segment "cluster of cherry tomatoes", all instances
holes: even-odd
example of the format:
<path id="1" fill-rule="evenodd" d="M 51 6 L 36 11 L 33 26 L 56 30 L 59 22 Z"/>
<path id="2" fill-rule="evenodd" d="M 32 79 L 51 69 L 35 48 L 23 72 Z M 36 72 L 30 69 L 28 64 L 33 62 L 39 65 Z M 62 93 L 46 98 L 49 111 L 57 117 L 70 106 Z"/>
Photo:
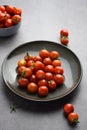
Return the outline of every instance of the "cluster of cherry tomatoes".
<path id="1" fill-rule="evenodd" d="M 64 75 L 63 77 L 64 70 L 61 64 L 61 61 L 59 59 L 59 53 L 57 51 L 53 51 L 49 52 L 48 50 L 44 49 L 43 49 L 39 51 L 39 55 L 35 56 L 30 55 L 27 53 L 24 57 L 23 59 L 18 61 L 18 68 L 17 70 L 19 78 L 18 79 L 18 83 L 20 88 L 26 88 L 26 89 L 29 93 L 34 94 L 38 93 L 39 96 L 44 96 L 48 95 L 49 91 L 55 91 L 58 86 L 63 84 L 64 82 Z"/>
<path id="2" fill-rule="evenodd" d="M 20 22 L 21 21 L 21 17 L 22 11 L 20 8 L 11 6 L 12 5 L 5 5 L 7 6 L 0 5 L 0 28 L 5 28 L 10 27 Z"/>
<path id="3" fill-rule="evenodd" d="M 68 34 L 69 36 L 68 30 L 67 29 L 64 29 L 60 30 L 60 41 L 63 45 L 67 45 L 69 41 Z"/>
<path id="4" fill-rule="evenodd" d="M 64 112 L 68 117 L 69 122 L 72 123 L 79 123 L 78 118 L 79 120 L 79 118 L 78 114 L 74 112 L 74 108 L 73 104 L 68 103 L 64 105 Z"/>

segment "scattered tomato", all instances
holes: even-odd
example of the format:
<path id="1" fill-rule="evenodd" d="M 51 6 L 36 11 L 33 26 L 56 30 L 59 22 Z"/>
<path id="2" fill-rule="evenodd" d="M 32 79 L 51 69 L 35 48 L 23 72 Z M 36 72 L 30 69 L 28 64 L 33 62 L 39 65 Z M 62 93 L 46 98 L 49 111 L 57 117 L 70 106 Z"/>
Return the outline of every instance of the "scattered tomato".
<path id="1" fill-rule="evenodd" d="M 60 33 L 61 37 L 64 36 L 68 37 L 69 34 L 67 29 L 64 29 L 60 30 Z"/>
<path id="2" fill-rule="evenodd" d="M 60 42 L 64 45 L 67 45 L 69 41 L 67 37 L 64 36 L 60 38 Z"/>
<path id="3" fill-rule="evenodd" d="M 72 104 L 68 103 L 66 105 L 65 103 L 63 110 L 64 108 L 64 113 L 68 115 L 69 113 L 74 112 L 74 106 Z"/>
<path id="4" fill-rule="evenodd" d="M 68 121 L 71 123 L 79 123 L 79 119 L 78 121 L 79 117 L 78 114 L 74 112 L 73 112 L 69 114 L 68 117 Z"/>

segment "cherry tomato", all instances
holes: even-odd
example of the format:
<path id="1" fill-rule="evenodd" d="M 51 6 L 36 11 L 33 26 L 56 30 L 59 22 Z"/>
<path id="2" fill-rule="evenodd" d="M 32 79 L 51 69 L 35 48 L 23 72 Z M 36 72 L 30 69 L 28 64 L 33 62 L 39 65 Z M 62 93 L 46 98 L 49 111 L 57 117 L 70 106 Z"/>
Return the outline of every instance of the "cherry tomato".
<path id="1" fill-rule="evenodd" d="M 5 11 L 5 7 L 2 5 L 0 5 L 0 11 L 3 12 Z"/>
<path id="2" fill-rule="evenodd" d="M 66 104 L 65 104 L 63 109 L 65 114 L 67 114 L 67 115 L 72 112 L 74 112 L 74 106 L 72 104 L 68 103 Z"/>
<path id="3" fill-rule="evenodd" d="M 64 45 L 67 45 L 69 41 L 67 37 L 64 36 L 60 38 L 60 42 Z"/>
<path id="4" fill-rule="evenodd" d="M 59 60 L 53 60 L 52 64 L 55 68 L 57 66 L 61 66 L 61 61 Z"/>
<path id="5" fill-rule="evenodd" d="M 18 79 L 18 81 L 19 87 L 23 88 L 27 87 L 28 83 L 29 83 L 28 79 L 22 77 Z"/>
<path id="6" fill-rule="evenodd" d="M 63 74 L 64 73 L 64 69 L 60 66 L 56 66 L 54 69 L 55 74 Z"/>
<path id="7" fill-rule="evenodd" d="M 4 20 L 11 18 L 10 14 L 6 13 L 4 13 Z"/>
<path id="8" fill-rule="evenodd" d="M 21 75 L 23 70 L 27 69 L 26 68 L 25 66 L 21 66 L 17 68 L 19 69 L 17 71 L 19 75 Z"/>
<path id="9" fill-rule="evenodd" d="M 32 82 L 28 84 L 27 89 L 28 92 L 33 94 L 37 92 L 38 88 L 37 84 L 33 82 Z"/>
<path id="10" fill-rule="evenodd" d="M 5 16 L 4 18 L 5 14 L 1 12 L 0 15 L 0 22 L 4 22 Z"/>
<path id="11" fill-rule="evenodd" d="M 60 35 L 62 36 L 66 36 L 67 38 L 69 34 L 67 29 L 63 29 L 61 30 L 60 31 Z"/>
<path id="12" fill-rule="evenodd" d="M 15 24 L 19 23 L 21 20 L 21 16 L 19 15 L 16 15 L 12 16 L 12 22 Z"/>
<path id="13" fill-rule="evenodd" d="M 23 58 L 22 60 L 19 60 L 18 63 L 18 67 L 22 66 L 26 66 L 27 63 L 26 62 Z"/>
<path id="14" fill-rule="evenodd" d="M 43 70 L 44 68 L 44 64 L 42 62 L 38 61 L 37 61 L 33 64 L 35 65 L 35 69 L 38 70 Z"/>
<path id="15" fill-rule="evenodd" d="M 34 74 L 33 74 L 29 77 L 29 81 L 32 82 L 36 83 L 37 81 L 36 75 Z"/>
<path id="16" fill-rule="evenodd" d="M 11 27 L 13 24 L 12 19 L 8 18 L 10 19 L 6 19 L 4 24 L 6 28 L 7 27 Z"/>
<path id="17" fill-rule="evenodd" d="M 78 121 L 79 117 L 78 114 L 74 112 L 73 112 L 69 114 L 68 117 L 68 121 L 71 123 L 79 123 L 79 119 Z"/>
<path id="18" fill-rule="evenodd" d="M 36 73 L 36 77 L 39 79 L 44 79 L 45 77 L 45 72 L 42 70 L 37 70 Z"/>
<path id="19" fill-rule="evenodd" d="M 56 51 L 51 51 L 50 53 L 50 57 L 52 60 L 60 58 L 59 57 L 59 53 Z"/>
<path id="20" fill-rule="evenodd" d="M 14 14 L 21 15 L 22 14 L 22 10 L 20 8 L 16 7 L 14 7 Z"/>
<path id="21" fill-rule="evenodd" d="M 53 73 L 54 71 L 54 67 L 52 65 L 48 65 L 46 66 L 45 66 L 44 70 L 45 72 L 49 72 Z"/>
<path id="22" fill-rule="evenodd" d="M 27 62 L 27 66 L 33 69 L 35 68 L 34 61 L 35 60 L 30 60 L 28 61 Z"/>
<path id="23" fill-rule="evenodd" d="M 21 76 L 27 78 L 31 76 L 32 74 L 32 70 L 29 68 L 24 68 L 21 73 Z"/>
<path id="24" fill-rule="evenodd" d="M 54 81 L 59 85 L 63 84 L 64 82 L 64 76 L 60 74 L 56 74 L 55 76 L 54 74 Z"/>
<path id="25" fill-rule="evenodd" d="M 49 90 L 53 91 L 54 90 L 56 89 L 57 85 L 55 81 L 54 80 L 50 80 L 49 82 L 48 80 L 48 86 Z"/>
<path id="26" fill-rule="evenodd" d="M 41 61 L 42 63 L 42 58 L 39 56 L 34 56 L 34 61 Z"/>
<path id="27" fill-rule="evenodd" d="M 53 78 L 53 74 L 49 72 L 46 72 L 45 75 L 45 79 L 48 80 L 52 80 Z"/>
<path id="28" fill-rule="evenodd" d="M 14 7 L 10 5 L 7 5 L 5 8 L 5 9 L 8 13 L 12 15 L 14 12 Z"/>
<path id="29" fill-rule="evenodd" d="M 44 79 L 42 79 L 38 81 L 38 85 L 39 87 L 42 86 L 47 86 L 47 81 Z"/>
<path id="30" fill-rule="evenodd" d="M 39 96 L 47 96 L 48 94 L 48 90 L 47 86 L 41 86 L 38 88 L 38 92 Z"/>
<path id="31" fill-rule="evenodd" d="M 49 51 L 45 49 L 43 49 L 39 51 L 39 55 L 43 58 L 49 57 Z"/>
<path id="32" fill-rule="evenodd" d="M 27 60 L 25 61 L 32 60 L 35 58 L 27 52 L 25 56 L 24 55 L 24 59 Z"/>
<path id="33" fill-rule="evenodd" d="M 46 65 L 51 65 L 52 64 L 52 60 L 48 57 L 46 58 L 44 58 L 43 63 Z"/>

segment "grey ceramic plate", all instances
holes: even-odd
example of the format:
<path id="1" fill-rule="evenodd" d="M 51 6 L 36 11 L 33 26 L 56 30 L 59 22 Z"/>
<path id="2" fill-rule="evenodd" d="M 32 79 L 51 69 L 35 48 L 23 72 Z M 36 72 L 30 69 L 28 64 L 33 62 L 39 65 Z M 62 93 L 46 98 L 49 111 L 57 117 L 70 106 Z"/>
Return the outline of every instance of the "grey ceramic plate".
<path id="1" fill-rule="evenodd" d="M 64 97 L 72 92 L 79 84 L 81 80 L 82 76 L 82 70 L 80 62 L 78 58 L 71 50 L 66 47 L 63 46 L 59 44 L 54 42 L 44 41 L 35 41 L 33 42 L 29 42 L 19 46 L 10 52 L 6 58 L 5 59 L 3 63 L 2 70 L 3 78 L 5 82 L 9 89 L 13 91 L 13 92 L 21 97 L 22 97 L 29 100 L 36 101 L 49 101 L 59 99 Z M 65 82 L 64 83 L 61 87 L 57 88 L 56 91 L 53 92 L 48 94 L 48 96 L 44 97 L 40 97 L 37 95 L 31 95 L 26 92 L 26 91 L 19 89 L 17 82 L 17 71 L 16 73 L 17 64 L 18 60 L 22 59 L 26 53 L 27 52 L 28 52 L 33 55 L 38 55 L 38 52 L 44 48 L 45 48 L 49 50 L 49 51 L 54 50 L 58 51 L 60 53 L 60 57 L 62 64 L 62 66 L 64 69 Z"/>

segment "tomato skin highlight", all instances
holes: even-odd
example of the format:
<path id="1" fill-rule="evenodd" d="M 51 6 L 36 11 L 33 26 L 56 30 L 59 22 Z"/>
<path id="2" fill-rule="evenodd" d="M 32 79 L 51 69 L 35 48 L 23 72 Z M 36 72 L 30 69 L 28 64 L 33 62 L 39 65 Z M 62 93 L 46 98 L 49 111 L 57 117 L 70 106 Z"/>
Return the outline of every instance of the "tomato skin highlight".
<path id="1" fill-rule="evenodd" d="M 78 121 L 79 117 L 78 114 L 74 112 L 70 113 L 68 116 L 68 120 L 71 124 L 74 123 L 79 123 L 79 119 Z"/>
<path id="2" fill-rule="evenodd" d="M 66 104 L 65 104 L 63 109 L 65 114 L 67 115 L 72 112 L 74 112 L 74 106 L 72 104 L 68 103 Z"/>

